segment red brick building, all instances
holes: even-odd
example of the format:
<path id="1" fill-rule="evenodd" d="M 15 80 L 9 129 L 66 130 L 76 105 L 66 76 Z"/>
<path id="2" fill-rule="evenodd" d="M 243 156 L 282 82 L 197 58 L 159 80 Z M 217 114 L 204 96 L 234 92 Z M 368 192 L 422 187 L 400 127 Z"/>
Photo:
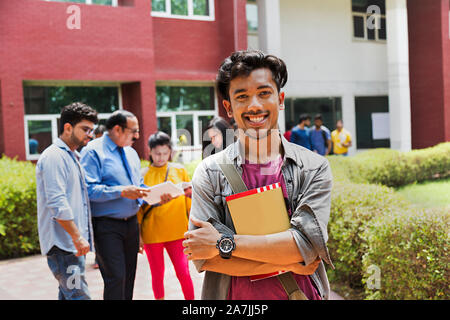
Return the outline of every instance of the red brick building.
<path id="1" fill-rule="evenodd" d="M 199 146 L 200 120 L 204 126 L 207 120 L 219 111 L 213 86 L 219 63 L 233 51 L 247 47 L 245 0 L 189 0 L 184 2 L 188 6 L 170 7 L 170 1 L 153 1 L 158 12 L 152 12 L 152 2 L 148 0 L 77 0 L 82 3 L 34 0 L 0 1 L 0 154 L 23 159 L 37 159 L 39 153 L 57 136 L 58 112 L 71 96 L 81 97 L 98 110 L 103 120 L 115 109 L 124 108 L 136 114 L 140 123 L 141 137 L 134 146 L 142 157 L 147 156 L 146 139 L 157 127 L 157 123 L 171 133 L 175 132 L 173 126 L 187 130 L 196 141 L 191 141 L 191 146 Z M 157 107 L 157 93 L 159 89 L 161 98 Z M 31 145 L 33 140 L 37 141 L 38 149 Z"/>
<path id="2" fill-rule="evenodd" d="M 186 149 L 198 151 L 191 156 L 196 157 L 201 147 L 202 129 L 210 118 L 224 113 L 214 88 L 214 81 L 219 63 L 233 51 L 247 48 L 248 38 L 251 46 L 279 55 L 287 61 L 290 74 L 286 94 L 287 100 L 291 101 L 294 115 L 305 111 L 294 103 L 339 101 L 326 116 L 331 119 L 341 116 L 355 138 L 369 144 L 358 149 L 376 147 L 370 127 L 370 113 L 390 113 L 390 138 L 385 141 L 387 146 L 401 150 L 429 147 L 443 141 L 450 141 L 450 75 L 449 0 L 324 0 L 320 4 L 313 0 L 0 0 L 0 154 L 21 159 L 37 160 L 40 152 L 58 136 L 58 117 L 61 107 L 76 100 L 81 100 L 96 108 L 103 122 L 112 111 L 122 108 L 130 110 L 138 116 L 142 134 L 135 146 L 141 157 L 147 157 L 146 139 L 158 128 L 168 133 L 175 139 L 182 133 L 189 137 Z M 372 4 L 381 6 L 382 33 L 372 34 L 364 30 L 366 13 L 357 11 Z M 341 67 L 338 72 L 324 70 L 328 64 L 345 66 L 346 59 L 352 62 L 350 67 Z M 362 71 L 368 64 L 382 75 L 372 78 Z M 247 27 L 248 5 L 259 8 Z M 288 117 L 280 113 L 280 127 L 284 130 Z M 312 108 L 311 113 L 323 112 Z M 338 51 L 338 46 L 346 48 Z"/>

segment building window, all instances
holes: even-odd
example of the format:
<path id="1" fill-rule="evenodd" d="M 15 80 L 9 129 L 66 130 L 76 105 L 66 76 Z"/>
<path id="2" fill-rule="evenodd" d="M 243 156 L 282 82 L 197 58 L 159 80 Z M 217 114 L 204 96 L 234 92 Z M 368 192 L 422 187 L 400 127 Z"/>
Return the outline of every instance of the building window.
<path id="1" fill-rule="evenodd" d="M 152 16 L 161 17 L 177 18 L 184 19 L 203 20 L 207 20 L 211 21 L 214 20 L 214 0 L 152 0 Z"/>
<path id="2" fill-rule="evenodd" d="M 248 44 L 248 48 L 251 49 L 259 49 L 258 26 L 258 6 L 256 2 L 256 0 L 247 0 L 246 7 L 247 30 Z"/>
<path id="3" fill-rule="evenodd" d="M 353 39 L 372 41 L 386 41 L 386 23 L 385 0 L 352 0 Z"/>
<path id="4" fill-rule="evenodd" d="M 92 5 L 90 4 L 99 5 L 105 5 L 118 7 L 118 0 L 44 0 L 47 1 L 59 2 L 78 3 L 85 4 Z"/>
<path id="5" fill-rule="evenodd" d="M 202 142 L 203 140 L 202 133 L 208 122 L 217 114 L 216 107 L 215 91 L 213 86 L 186 86 L 164 85 L 159 85 L 156 87 L 157 101 L 157 120 L 158 130 L 163 131 L 170 135 L 174 143 L 179 145 L 181 150 L 190 150 L 197 149 L 201 151 Z M 186 139 L 180 146 L 180 136 L 185 135 Z"/>
<path id="6" fill-rule="evenodd" d="M 389 115 L 389 111 L 388 96 L 375 96 L 369 97 L 355 97 L 355 108 L 356 126 L 357 146 L 358 149 L 380 148 L 390 148 Z"/>
<path id="7" fill-rule="evenodd" d="M 337 120 L 342 119 L 341 97 L 323 97 L 321 98 L 285 98 L 285 111 L 286 131 L 291 129 L 291 128 L 299 123 L 298 121 L 301 114 L 308 114 L 311 118 L 311 126 L 313 126 L 313 120 L 315 115 L 320 113 L 322 115 L 323 123 L 330 131 L 334 130 Z"/>
<path id="8" fill-rule="evenodd" d="M 41 152 L 47 148 L 59 135 L 58 131 L 60 114 L 62 107 L 77 101 L 85 103 L 91 106 L 98 112 L 98 116 L 100 123 L 104 123 L 111 113 L 121 108 L 120 105 L 120 89 L 119 85 L 111 86 L 44 86 L 37 83 L 31 84 L 25 83 L 23 88 L 24 92 L 24 96 L 25 118 L 24 116 L 26 153 L 27 160 L 37 160 Z"/>

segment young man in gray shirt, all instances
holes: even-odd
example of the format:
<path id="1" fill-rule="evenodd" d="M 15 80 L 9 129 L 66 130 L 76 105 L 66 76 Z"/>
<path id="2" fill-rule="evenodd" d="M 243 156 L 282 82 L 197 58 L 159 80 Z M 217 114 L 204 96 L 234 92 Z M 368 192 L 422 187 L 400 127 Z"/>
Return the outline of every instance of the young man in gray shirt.
<path id="1" fill-rule="evenodd" d="M 287 71 L 284 62 L 280 58 L 257 51 L 243 51 L 234 53 L 222 63 L 217 78 L 217 86 L 224 99 L 223 104 L 229 117 L 234 119 L 238 128 L 238 140 L 224 150 L 203 160 L 194 173 L 190 229 L 185 235 L 185 254 L 192 260 L 199 271 L 205 271 L 202 299 L 286 299 L 291 298 L 276 277 L 251 282 L 249 276 L 286 270 L 291 272 L 299 288 L 308 299 L 328 299 L 329 286 L 323 262 L 332 265 L 326 244 L 327 238 L 327 226 L 330 210 L 332 178 L 328 160 L 304 148 L 288 142 L 278 131 L 278 114 L 284 107 L 284 92 L 279 91 L 287 82 Z M 290 230 L 267 235 L 242 235 L 236 233 L 225 198 L 234 193 L 218 164 L 224 154 L 236 170 L 249 190 L 276 182 L 281 184 L 290 219 Z"/>

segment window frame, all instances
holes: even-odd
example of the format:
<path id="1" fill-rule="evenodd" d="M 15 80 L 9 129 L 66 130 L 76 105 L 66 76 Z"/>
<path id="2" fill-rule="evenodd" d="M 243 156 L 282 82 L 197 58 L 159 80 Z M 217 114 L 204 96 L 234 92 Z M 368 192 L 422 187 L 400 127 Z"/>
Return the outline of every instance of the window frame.
<path id="1" fill-rule="evenodd" d="M 214 94 L 214 110 L 193 110 L 191 111 L 187 110 L 179 111 L 158 111 L 156 108 L 156 118 L 171 118 L 171 131 L 170 135 L 174 146 L 179 150 L 184 151 L 194 151 L 202 148 L 202 143 L 199 131 L 199 116 L 218 116 L 218 99 L 216 90 L 213 90 Z M 178 139 L 177 135 L 176 120 L 176 115 L 193 115 L 193 135 L 191 145 L 183 146 L 177 146 Z M 195 82 L 173 81 L 158 81 L 155 87 L 163 86 L 186 87 L 208 87 L 214 88 L 214 84 L 209 82 Z"/>
<path id="2" fill-rule="evenodd" d="M 374 43 L 386 43 L 388 39 L 381 39 L 379 37 L 379 31 L 380 29 L 375 28 L 374 30 L 375 38 L 374 40 L 368 39 L 367 22 L 368 17 L 370 16 L 374 16 L 375 18 L 376 23 L 378 23 L 379 19 L 385 19 L 386 22 L 386 14 L 367 13 L 357 12 L 352 10 L 351 20 L 352 20 L 351 26 L 352 28 L 352 40 L 355 41 L 360 41 Z M 362 17 L 364 22 L 364 38 L 360 37 L 355 37 L 354 32 L 354 19 L 355 15 L 357 17 Z M 387 31 L 386 33 L 386 38 L 387 38 Z"/>
<path id="3" fill-rule="evenodd" d="M 173 145 L 178 147 L 176 148 L 183 151 L 188 150 L 197 149 L 202 147 L 201 139 L 199 131 L 200 128 L 199 117 L 204 116 L 217 116 L 217 110 L 212 110 L 208 111 L 179 111 L 161 112 L 157 112 L 157 118 L 171 118 L 171 134 L 170 134 Z M 176 128 L 176 115 L 193 115 L 193 135 L 192 140 L 190 145 L 182 146 L 177 146 L 178 141 L 177 134 L 177 129 L 185 129 L 183 128 Z"/>
<path id="4" fill-rule="evenodd" d="M 248 19 L 247 22 L 247 34 L 249 35 L 258 36 L 259 34 L 259 20 L 256 22 L 258 22 L 257 29 L 255 30 L 249 30 L 248 27 Z M 259 9 L 259 8 L 256 0 L 247 0 L 246 5 L 248 4 L 252 4 L 256 6 L 257 10 L 257 14 Z M 257 16 L 258 18 L 258 15 Z M 247 16 L 246 17 L 247 19 Z"/>
<path id="5" fill-rule="evenodd" d="M 31 115 L 24 114 L 24 128 L 25 140 L 26 160 L 38 160 L 41 155 L 40 153 L 36 154 L 30 154 L 29 145 L 29 138 L 28 121 L 51 121 L 52 143 L 59 137 L 58 133 L 58 129 L 57 122 L 60 117 L 60 114 L 29 114 Z M 123 110 L 121 86 L 119 84 L 110 87 L 117 87 L 118 91 L 118 106 L 119 110 Z M 98 120 L 107 120 L 112 113 L 97 113 Z M 38 82 L 29 82 L 35 84 L 33 85 L 26 83 L 30 86 L 34 86 L 38 85 Z M 51 85 L 39 84 L 40 86 L 49 86 Z M 63 83 L 65 86 L 69 86 L 67 84 Z M 50 86 L 56 86 L 56 84 Z M 94 84 L 90 86 L 95 86 Z"/>
<path id="6" fill-rule="evenodd" d="M 151 11 L 151 16 L 154 17 L 168 18 L 179 19 L 193 20 L 204 21 L 215 21 L 215 0 L 207 0 L 209 5 L 209 12 L 208 16 L 204 16 L 196 15 L 194 13 L 193 0 L 187 0 L 188 10 L 188 15 L 184 16 L 185 15 L 179 15 L 171 14 L 171 0 L 165 0 L 165 6 L 166 10 L 165 12 L 159 11 Z"/>

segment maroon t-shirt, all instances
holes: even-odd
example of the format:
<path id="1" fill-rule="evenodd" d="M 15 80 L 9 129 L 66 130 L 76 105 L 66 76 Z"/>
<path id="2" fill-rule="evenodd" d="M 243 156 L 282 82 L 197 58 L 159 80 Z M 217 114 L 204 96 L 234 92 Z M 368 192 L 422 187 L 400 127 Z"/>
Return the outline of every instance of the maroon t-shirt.
<path id="1" fill-rule="evenodd" d="M 255 281 L 251 281 L 249 276 L 237 277 L 233 275 L 228 295 L 228 300 L 288 300 L 287 295 L 277 277 L 271 277 Z M 286 186 L 281 170 L 283 160 L 280 156 L 277 160 L 264 164 L 251 164 L 246 160 L 242 167 L 243 171 L 242 178 L 244 182 L 249 190 L 279 182 L 281 185 L 284 197 L 288 198 Z M 312 281 L 309 276 L 293 274 L 300 288 L 310 300 L 321 300 L 320 296 Z M 288 208 L 289 215 L 291 215 L 290 209 Z"/>

